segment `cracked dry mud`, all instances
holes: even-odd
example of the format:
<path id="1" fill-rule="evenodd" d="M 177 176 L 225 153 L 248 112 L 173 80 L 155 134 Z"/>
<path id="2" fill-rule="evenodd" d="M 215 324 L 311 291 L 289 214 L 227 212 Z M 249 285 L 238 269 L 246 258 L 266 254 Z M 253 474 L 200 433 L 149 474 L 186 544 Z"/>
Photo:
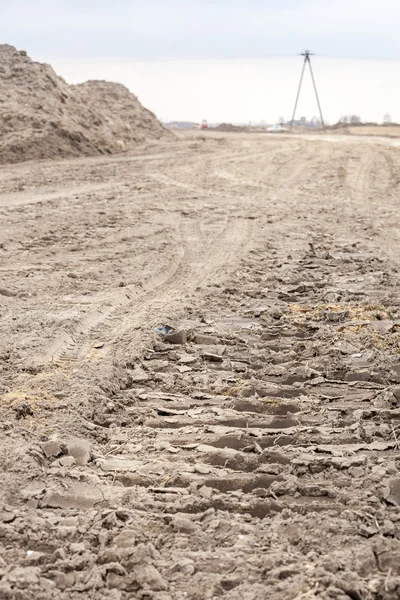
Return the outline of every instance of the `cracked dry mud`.
<path id="1" fill-rule="evenodd" d="M 188 135 L 123 157 L 32 163 L 0 168 L 1 255 L 1 302 L 0 598 L 22 600 L 109 599 L 356 600 L 391 600 L 400 597 L 400 345 L 398 185 L 400 178 L 400 153 L 392 141 L 240 135 Z M 166 325 L 173 329 L 169 342 L 154 329 Z"/>

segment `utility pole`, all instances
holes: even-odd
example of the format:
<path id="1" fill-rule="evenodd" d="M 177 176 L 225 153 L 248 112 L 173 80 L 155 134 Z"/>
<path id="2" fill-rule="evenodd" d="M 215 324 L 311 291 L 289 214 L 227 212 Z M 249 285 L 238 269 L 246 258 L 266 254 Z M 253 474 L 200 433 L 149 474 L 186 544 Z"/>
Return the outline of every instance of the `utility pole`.
<path id="1" fill-rule="evenodd" d="M 298 90 L 296 98 L 294 110 L 292 119 L 291 124 L 291 130 L 294 124 L 297 107 L 299 99 L 305 71 L 307 63 L 308 64 L 310 71 L 314 89 L 316 97 L 319 110 L 322 127 L 325 127 L 323 116 L 314 76 L 310 57 L 314 55 L 311 51 L 306 50 L 300 55 L 304 57 L 304 61 Z"/>

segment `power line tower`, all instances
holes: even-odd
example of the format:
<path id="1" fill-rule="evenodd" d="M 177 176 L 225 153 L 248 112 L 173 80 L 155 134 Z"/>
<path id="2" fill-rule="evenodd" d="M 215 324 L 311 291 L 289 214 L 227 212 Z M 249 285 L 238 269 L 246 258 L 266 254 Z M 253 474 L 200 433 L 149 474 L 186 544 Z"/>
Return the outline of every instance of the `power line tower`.
<path id="1" fill-rule="evenodd" d="M 292 119 L 291 124 L 292 129 L 294 122 L 302 85 L 306 66 L 308 64 L 310 71 L 314 88 L 315 93 L 318 105 L 322 127 L 325 127 L 323 116 L 317 89 L 314 76 L 310 57 L 314 55 L 311 51 L 306 50 L 300 55 L 304 57 L 304 61 L 301 76 L 298 90 L 295 105 Z"/>

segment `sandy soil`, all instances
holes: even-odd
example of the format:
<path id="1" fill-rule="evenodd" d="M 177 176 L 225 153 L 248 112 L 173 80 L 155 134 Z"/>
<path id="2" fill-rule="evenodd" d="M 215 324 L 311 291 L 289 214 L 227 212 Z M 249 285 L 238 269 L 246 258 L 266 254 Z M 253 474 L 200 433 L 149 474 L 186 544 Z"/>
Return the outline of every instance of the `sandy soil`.
<path id="1" fill-rule="evenodd" d="M 328 139 L 191 132 L 169 143 L 155 143 L 129 156 L 32 163 L 0 167 L 0 314 L 0 432 L 0 598 L 21 600 L 108 599 L 200 600 L 224 597 L 231 600 L 390 600 L 400 597 L 400 347 L 398 186 L 400 179 L 400 156 L 394 145 L 347 138 Z M 170 327 L 169 337 L 157 328 Z"/>
<path id="2" fill-rule="evenodd" d="M 347 130 L 348 132 L 354 135 L 366 135 L 383 136 L 387 136 L 400 137 L 400 126 L 396 125 L 378 126 L 380 125 L 373 126 L 372 124 L 371 126 L 365 125 L 366 126 L 348 127 Z"/>

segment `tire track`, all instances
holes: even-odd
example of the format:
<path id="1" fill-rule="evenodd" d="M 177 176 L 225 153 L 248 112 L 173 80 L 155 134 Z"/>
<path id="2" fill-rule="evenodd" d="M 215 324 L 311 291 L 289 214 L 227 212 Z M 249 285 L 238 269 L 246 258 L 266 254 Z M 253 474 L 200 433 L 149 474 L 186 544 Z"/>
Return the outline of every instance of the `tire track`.
<path id="1" fill-rule="evenodd" d="M 238 218 L 224 223 L 222 229 L 210 240 L 201 231 L 198 218 L 182 220 L 178 227 L 179 242 L 175 256 L 167 267 L 163 266 L 146 284 L 146 289 L 141 289 L 131 286 L 118 290 L 108 297 L 111 305 L 93 308 L 74 328 L 72 332 L 63 332 L 37 361 L 42 362 L 50 361 L 60 365 L 82 361 L 92 355 L 94 350 L 97 357 L 104 357 L 115 345 L 122 346 L 127 343 L 125 339 L 128 333 L 129 343 L 133 343 L 131 332 L 137 330 L 138 334 L 133 338 L 139 338 L 141 330 L 167 307 L 181 301 L 183 293 L 191 295 L 196 288 L 205 284 L 209 278 L 216 278 L 223 269 L 229 266 L 235 256 L 241 252 L 243 245 L 251 239 L 251 222 Z"/>
<path id="2" fill-rule="evenodd" d="M 368 201 L 369 177 L 374 158 L 374 151 L 370 148 L 366 148 L 360 158 L 354 175 L 347 179 L 347 184 L 349 187 L 351 198 L 354 203 L 360 203 L 364 204 Z"/>
<path id="3" fill-rule="evenodd" d="M 241 195 L 200 186 L 180 179 L 189 175 L 193 176 L 193 166 L 186 163 L 177 167 L 177 177 L 162 172 L 169 165 L 162 165 L 161 171 L 146 173 L 147 178 L 168 187 L 182 189 L 195 195 L 190 212 L 184 211 L 176 224 L 176 210 L 172 216 L 161 202 L 160 210 L 165 212 L 165 219 L 176 229 L 175 252 L 169 259 L 164 255 L 160 255 L 161 260 L 151 267 L 155 270 L 143 287 L 135 283 L 92 298 L 92 305 L 71 330 L 61 332 L 37 359 L 41 363 L 49 361 L 60 365 L 81 362 L 95 355 L 100 358 L 129 344 L 136 343 L 154 320 L 161 318 L 168 306 L 172 310 L 182 303 L 182 294 L 192 295 L 198 287 L 204 287 L 210 279 L 222 278 L 252 239 L 254 221 L 247 218 L 248 209 L 259 205 L 250 199 L 244 201 Z M 330 150 L 327 144 L 322 145 L 323 150 L 317 154 L 312 146 L 301 142 L 295 150 L 291 147 L 276 150 L 274 155 L 288 157 L 284 164 L 278 167 L 278 173 L 287 168 L 291 152 L 296 151 L 295 159 L 290 162 L 291 167 L 283 183 L 279 184 L 278 189 L 287 189 L 292 182 L 298 180 L 308 165 L 312 165 L 317 157 L 323 157 Z M 235 160 L 240 164 L 258 158 L 257 167 L 268 152 L 260 151 L 243 155 L 239 150 L 234 157 L 229 152 L 228 161 Z M 225 200 L 224 207 L 212 206 L 213 213 L 204 210 L 204 198 L 211 196 Z M 212 156 L 199 156 L 196 164 L 203 169 Z M 213 214 L 212 221 L 207 222 L 204 216 Z M 222 155 L 222 165 L 227 156 Z M 269 167 L 273 170 L 273 160 Z"/>
<path id="4" fill-rule="evenodd" d="M 304 143 L 299 145 L 294 149 L 291 147 L 282 149 L 276 152 L 268 166 L 260 168 L 259 162 L 254 163 L 252 166 L 257 175 L 261 172 L 266 179 L 272 178 L 272 186 L 271 182 L 266 183 L 261 181 L 256 181 L 242 176 L 238 176 L 225 169 L 218 169 L 213 172 L 218 177 L 236 184 L 254 188 L 264 191 L 270 191 L 271 187 L 284 189 L 301 178 L 304 172 L 311 167 L 316 158 L 323 158 L 326 162 L 326 157 L 332 153 L 333 149 L 331 144 L 327 143 L 322 143 L 323 152 L 317 155 L 314 149 L 307 144 L 304 149 Z M 274 157 L 282 157 L 283 161 L 277 164 Z M 295 157 L 293 160 L 293 152 L 295 152 Z"/>
<path id="5" fill-rule="evenodd" d="M 129 348 L 131 352 L 138 346 L 145 331 L 151 331 L 166 311 L 180 311 L 183 295 L 190 297 L 211 280 L 215 282 L 225 269 L 229 269 L 237 255 L 241 254 L 245 245 L 251 240 L 251 226 L 249 220 L 243 223 L 243 219 L 235 219 L 225 223 L 222 230 L 207 243 L 199 234 L 199 227 L 197 222 L 185 223 L 181 229 L 182 243 L 185 255 L 185 259 L 169 286 L 163 286 L 161 290 L 157 289 L 135 313 L 131 309 L 125 311 L 124 315 L 119 315 L 117 329 L 112 332 L 113 340 L 123 354 Z"/>
<path id="6" fill-rule="evenodd" d="M 147 297 L 159 288 L 166 285 L 176 274 L 181 267 L 181 263 L 184 259 L 184 248 L 178 243 L 175 255 L 167 264 L 159 264 L 156 272 L 146 281 L 146 288 L 133 284 L 113 290 L 112 293 L 107 293 L 97 300 L 97 305 L 88 312 L 73 329 L 72 332 L 63 332 L 51 345 L 39 359 L 40 362 L 68 362 L 82 359 L 89 346 L 95 343 L 97 334 L 101 332 L 104 323 L 111 322 L 117 318 L 120 311 L 138 303 L 145 302 Z M 90 334 L 91 342 L 85 341 Z"/>

